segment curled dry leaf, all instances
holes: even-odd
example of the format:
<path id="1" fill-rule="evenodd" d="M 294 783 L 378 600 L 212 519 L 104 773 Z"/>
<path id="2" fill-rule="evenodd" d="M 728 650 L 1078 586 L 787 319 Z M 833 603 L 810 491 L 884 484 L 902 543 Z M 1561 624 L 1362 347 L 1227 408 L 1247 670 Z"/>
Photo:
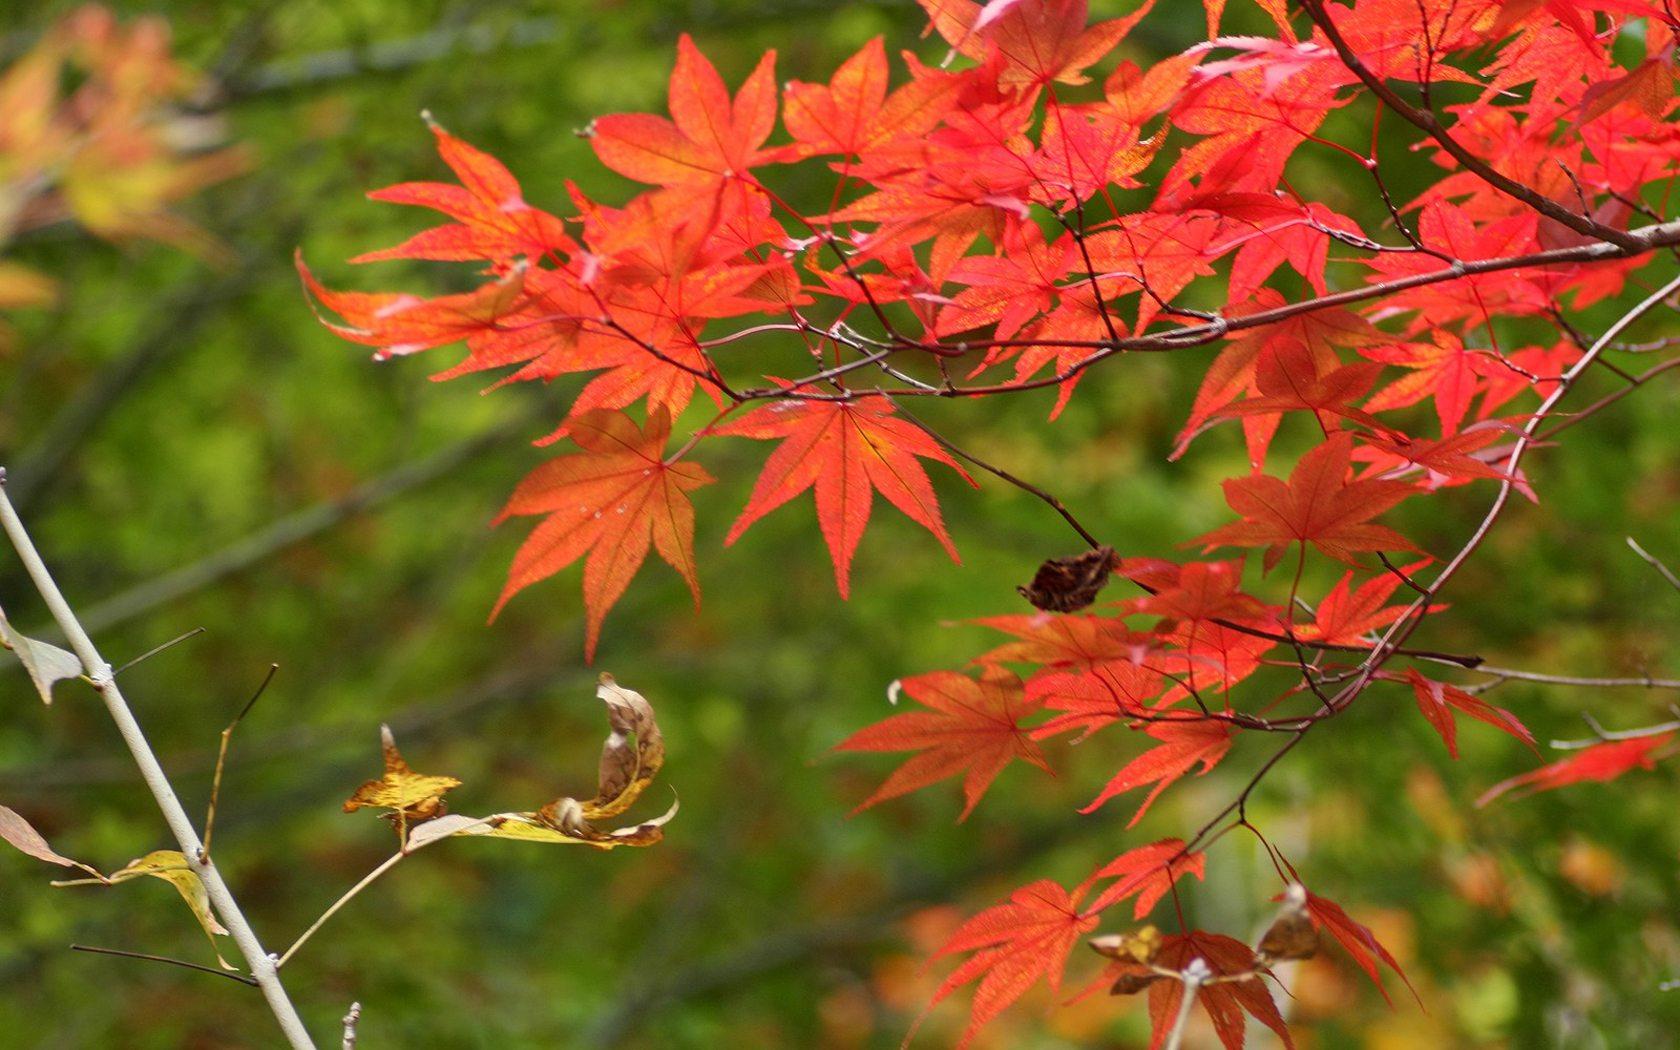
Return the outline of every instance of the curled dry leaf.
<path id="1" fill-rule="evenodd" d="M 458 815 L 443 816 L 419 827 L 408 839 L 405 847 L 410 851 L 452 836 L 484 836 L 537 842 L 582 844 L 605 850 L 620 846 L 648 846 L 662 839 L 664 825 L 678 812 L 675 803 L 662 815 L 631 826 L 604 831 L 596 824 L 627 812 L 653 780 L 664 762 L 663 740 L 652 707 L 640 693 L 620 687 L 609 674 L 601 674 L 597 695 L 606 705 L 611 731 L 604 745 L 599 766 L 597 794 L 587 800 L 561 796 L 533 812 L 510 812 L 481 817 Z"/>
<path id="2" fill-rule="evenodd" d="M 224 970 L 237 970 L 223 958 L 214 940 L 215 936 L 225 936 L 229 933 L 216 918 L 211 908 L 207 891 L 197 871 L 180 851 L 172 850 L 157 850 L 136 859 L 106 877 L 65 882 L 54 882 L 55 886 L 83 885 L 93 883 L 113 885 L 144 876 L 151 876 L 168 882 L 176 888 L 209 938 L 213 952 Z"/>
<path id="3" fill-rule="evenodd" d="M 16 654 L 45 704 L 51 704 L 53 687 L 60 681 L 81 677 L 83 664 L 75 654 L 56 646 L 26 636 L 15 630 L 0 608 L 0 643 Z"/>
<path id="4" fill-rule="evenodd" d="M 1308 910 L 1308 894 L 1299 883 L 1290 886 L 1283 896 L 1278 914 L 1259 942 L 1257 953 L 1262 962 L 1306 959 L 1316 954 L 1319 947 L 1319 938 L 1316 926 Z"/>
<path id="5" fill-rule="evenodd" d="M 0 838 L 23 853 L 40 860 L 62 866 L 79 868 L 101 881 L 105 878 L 96 870 L 89 866 L 57 853 L 39 833 L 20 815 L 8 807 L 0 805 Z"/>
<path id="6" fill-rule="evenodd" d="M 1056 612 L 1074 612 L 1090 606 L 1113 572 L 1119 568 L 1120 560 L 1111 546 L 1099 546 L 1078 555 L 1047 560 L 1040 565 L 1031 583 L 1016 589 L 1037 609 Z"/>
<path id="7" fill-rule="evenodd" d="M 407 764 L 396 747 L 389 725 L 381 725 L 381 735 L 385 772 L 381 778 L 364 782 L 343 805 L 344 812 L 352 812 L 365 806 L 391 810 L 387 817 L 399 828 L 399 835 L 407 840 L 407 829 L 440 816 L 446 811 L 443 795 L 462 783 L 457 777 L 417 774 Z"/>

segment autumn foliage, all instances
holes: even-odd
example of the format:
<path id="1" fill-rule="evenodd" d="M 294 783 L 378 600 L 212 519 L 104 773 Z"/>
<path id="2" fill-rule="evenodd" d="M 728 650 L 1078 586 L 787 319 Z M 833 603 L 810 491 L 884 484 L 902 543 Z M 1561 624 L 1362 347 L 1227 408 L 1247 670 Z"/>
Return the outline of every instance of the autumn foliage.
<path id="1" fill-rule="evenodd" d="M 540 517 L 512 567 L 501 602 L 581 561 L 588 650 L 652 547 L 700 598 L 693 521 L 713 474 L 700 462 L 720 437 L 769 442 L 762 471 L 727 536 L 732 545 L 759 519 L 809 491 L 842 598 L 878 494 L 957 558 L 965 527 L 940 513 L 940 485 L 1010 483 L 1062 514 L 1096 555 L 1050 561 L 1024 592 L 1040 611 L 1007 611 L 983 622 L 1008 638 L 965 670 L 904 679 L 905 710 L 847 739 L 842 750 L 911 753 L 860 809 L 951 778 L 962 782 L 964 818 L 1012 761 L 1052 770 L 1060 741 L 1114 735 L 1115 774 L 1085 812 L 1124 802 L 1130 827 L 1181 780 L 1240 763 L 1246 786 L 1198 828 L 1097 861 L 1078 887 L 1038 880 L 967 921 L 939 954 L 963 956 L 934 999 L 974 983 L 968 1038 L 1039 981 L 1058 989 L 1070 952 L 1106 920 L 1141 921 L 1214 863 L 1207 851 L 1233 831 L 1262 837 L 1243 804 L 1292 748 L 1366 696 L 1413 703 L 1455 756 L 1460 733 L 1498 729 L 1524 748 L 1536 742 L 1515 713 L 1487 702 L 1475 654 L 1409 648 L 1420 622 L 1450 613 L 1448 585 L 1515 498 L 1545 499 L 1523 468 L 1564 430 L 1607 405 L 1559 409 L 1579 377 L 1608 364 L 1617 335 L 1674 290 L 1660 250 L 1680 244 L 1680 226 L 1664 212 L 1680 149 L 1673 111 L 1676 16 L 1658 3 L 1503 0 L 1260 0 L 1271 35 L 1221 36 L 1224 0 L 1208 0 L 1205 42 L 1144 68 L 1126 39 L 1152 7 L 1091 25 L 1085 0 L 921 0 L 944 62 L 867 44 L 824 81 L 779 81 L 771 52 L 733 89 L 687 36 L 678 43 L 668 113 L 602 115 L 587 131 L 599 162 L 631 183 L 620 199 L 529 202 L 503 163 L 431 125 L 454 182 L 394 185 L 372 197 L 442 213 L 447 222 L 358 259 L 468 262 L 483 278 L 471 291 L 438 296 L 329 290 L 298 260 L 306 287 L 332 330 L 383 358 L 466 347 L 436 378 L 493 372 L 497 383 L 582 377 L 547 443 L 561 450 L 516 488 L 501 517 Z M 1173 457 L 1191 459 L 1207 431 L 1239 430 L 1251 469 L 1222 483 L 1230 520 L 1181 544 L 1201 553 L 1176 562 L 1118 554 L 1049 491 L 973 455 L 917 415 L 927 398 L 968 402 L 1054 388 L 1058 415 L 1093 369 L 1124 371 L 1131 354 L 1166 354 L 1202 378 Z M 1116 991 L 1144 994 L 1162 1046 L 1188 993 L 1232 1050 L 1250 1018 L 1291 1040 L 1271 993 L 1272 963 L 1295 951 L 1184 928 L 1108 951 Z M 1488 793 L 1608 779 L 1666 756 L 1672 734 L 1602 743 Z M 1332 156 L 1387 209 L 1388 222 L 1367 230 L 1291 180 L 1291 159 L 1305 151 Z M 1316 891 L 1287 920 L 1328 934 L 1373 981 L 1399 964 L 1366 927 Z M 1484 512 L 1451 544 L 1409 536 L 1403 511 L 1469 485 Z M 1397 126 L 1439 166 L 1425 191 L 1400 199 L 1385 182 L 1379 145 Z M 777 186 L 788 165 L 821 166 L 830 176 L 830 201 L 796 207 Z M 794 348 L 773 372 L 752 374 L 737 349 L 776 332 Z M 1588 335 L 1572 318 L 1603 303 L 1622 319 Z M 1281 886 L 1315 884 L 1272 850 Z M 1510 320 L 1549 335 L 1512 342 Z M 1185 984 L 1195 959 L 1212 982 Z"/>

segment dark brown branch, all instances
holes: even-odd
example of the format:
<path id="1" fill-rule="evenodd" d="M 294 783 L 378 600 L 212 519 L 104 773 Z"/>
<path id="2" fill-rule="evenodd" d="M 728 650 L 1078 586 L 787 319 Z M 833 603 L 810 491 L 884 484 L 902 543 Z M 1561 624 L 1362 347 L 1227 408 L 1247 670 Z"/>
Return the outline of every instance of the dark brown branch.
<path id="1" fill-rule="evenodd" d="M 258 983 L 255 979 L 243 974 L 222 970 L 199 964 L 166 956 L 101 947 L 77 944 L 70 944 L 69 949 L 74 951 L 155 962 L 188 969 L 229 979 L 250 987 L 257 987 Z"/>

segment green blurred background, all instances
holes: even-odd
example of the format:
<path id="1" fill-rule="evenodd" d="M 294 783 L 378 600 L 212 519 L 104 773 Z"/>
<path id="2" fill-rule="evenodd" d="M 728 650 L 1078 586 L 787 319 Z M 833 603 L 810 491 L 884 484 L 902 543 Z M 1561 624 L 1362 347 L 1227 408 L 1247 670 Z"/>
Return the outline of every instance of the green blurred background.
<path id="1" fill-rule="evenodd" d="M 230 85 L 229 135 L 256 151 L 257 167 L 182 209 L 232 247 L 232 261 L 212 266 L 163 247 L 114 248 L 57 226 L 21 239 L 9 255 L 64 282 L 58 307 L 16 315 L 17 342 L 0 362 L 0 464 L 61 583 L 115 663 L 198 626 L 206 633 L 125 673 L 124 686 L 192 807 L 206 798 L 217 735 L 273 662 L 280 676 L 235 737 L 215 850 L 265 942 L 280 947 L 391 848 L 387 827 L 338 803 L 377 768 L 377 725 L 388 720 L 416 768 L 459 775 L 458 811 L 522 808 L 589 787 L 603 727 L 592 676 L 606 668 L 658 706 L 683 810 L 657 848 L 610 852 L 452 842 L 411 860 L 326 926 L 285 975 L 320 1036 L 358 999 L 363 1047 L 895 1047 L 939 978 L 921 962 L 958 919 L 1034 877 L 1075 881 L 1121 850 L 1195 826 L 1237 790 L 1263 749 L 1241 750 L 1215 775 L 1179 786 L 1131 833 L 1120 810 L 1074 812 L 1136 747 L 1120 733 L 1053 750 L 1060 777 L 1010 769 L 965 825 L 949 784 L 847 818 L 893 761 L 829 752 L 848 733 L 887 714 L 886 683 L 904 674 L 960 665 L 995 638 L 964 619 L 1023 610 L 1012 586 L 1078 542 L 1043 505 L 1007 487 L 935 479 L 965 564 L 953 567 L 923 531 L 881 507 L 858 556 L 851 602 L 839 601 L 808 500 L 770 517 L 730 550 L 720 546 L 765 454 L 750 442 L 716 442 L 701 457 L 723 483 L 699 494 L 700 613 L 673 572 L 652 564 L 609 617 L 595 668 L 584 667 L 577 568 L 520 596 L 492 628 L 483 624 L 524 526 L 486 527 L 573 388 L 499 390 L 425 381 L 455 350 L 378 366 L 316 325 L 289 266 L 297 244 L 331 285 L 435 291 L 464 276 L 443 266 L 346 267 L 341 260 L 419 229 L 424 216 L 361 199 L 392 181 L 444 177 L 419 110 L 509 163 L 534 204 L 565 213 L 564 180 L 613 202 L 631 191 L 601 170 L 575 131 L 601 112 L 661 109 L 675 35 L 690 30 L 733 82 L 771 45 L 782 77 L 818 80 L 871 35 L 937 59 L 912 2 L 681 0 L 549 3 L 353 0 L 246 3 L 158 0 L 116 8 L 168 16 L 183 60 Z M 1470 799 L 1535 761 L 1505 736 L 1471 725 L 1452 764 L 1402 689 L 1386 688 L 1293 753 L 1250 808 L 1316 891 L 1342 901 L 1396 950 L 1427 1010 L 1390 979 L 1393 1012 L 1342 955 L 1312 961 L 1287 978 L 1303 1047 L 1679 1046 L 1680 994 L 1656 988 L 1680 973 L 1680 841 L 1671 770 L 1474 811 Z M 1680 603 L 1621 543 L 1625 534 L 1680 562 L 1680 435 L 1673 387 L 1654 387 L 1568 435 L 1568 448 L 1532 466 L 1545 503 L 1512 511 L 1418 640 L 1508 665 L 1582 674 L 1679 672 Z M 259 1047 L 276 1041 L 257 993 L 172 968 L 67 952 L 71 941 L 209 960 L 203 936 L 163 882 L 52 890 L 52 869 L 0 853 L 0 1045 L 24 1047 Z M 1062 421 L 1044 425 L 1053 394 L 925 411 L 973 451 L 1051 488 L 1124 554 L 1156 554 L 1226 519 L 1215 481 L 1245 469 L 1235 429 L 1205 437 L 1180 464 L 1165 462 L 1208 352 L 1119 360 L 1087 377 Z M 76 687 L 44 709 L 15 668 L 0 673 L 0 800 L 26 814 L 61 850 L 108 869 L 170 842 L 101 708 Z M 1142 1005 L 1098 996 L 1052 1014 L 1041 990 L 988 1031 L 985 1045 L 1039 1048 L 1147 1045 Z M 1194 922 L 1241 937 L 1265 919 L 1276 884 L 1253 841 L 1228 836 L 1186 899 Z M 1494 694 L 1543 738 L 1580 735 L 1582 709 L 1619 728 L 1664 718 L 1662 696 L 1509 685 Z M 1375 230 L 1379 204 L 1335 154 L 1302 152 L 1291 181 Z M 1200 5 L 1162 5 L 1125 46 L 1140 63 L 1200 39 Z M 1473 487 L 1434 501 L 1434 517 L 1407 522 L 1438 553 L 1456 545 L 1488 494 Z M 15 57 L 65 5 L 48 1 L 0 11 L 0 55 Z M 0 601 L 26 629 L 46 618 L 10 557 L 0 557 Z M 1431 169 L 1395 139 L 1392 181 L 1415 193 Z M 923 1026 L 924 1044 L 948 1043 L 965 1017 L 954 1001 Z M 1358 142 L 1363 112 L 1331 125 Z M 1263 28 L 1245 7 L 1226 31 Z M 1074 958 L 1073 988 L 1098 961 Z M 818 193 L 820 171 L 791 179 Z"/>

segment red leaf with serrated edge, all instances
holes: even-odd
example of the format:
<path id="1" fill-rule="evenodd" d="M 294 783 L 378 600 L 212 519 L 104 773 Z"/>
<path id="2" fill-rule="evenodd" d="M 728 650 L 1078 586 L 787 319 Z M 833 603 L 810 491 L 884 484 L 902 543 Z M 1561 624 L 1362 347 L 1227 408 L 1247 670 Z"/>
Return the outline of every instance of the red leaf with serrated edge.
<path id="1" fill-rule="evenodd" d="M 799 494 L 814 487 L 819 524 L 832 556 L 840 596 L 849 596 L 849 566 L 870 517 L 873 493 L 877 492 L 936 537 L 953 561 L 961 562 L 943 523 L 934 489 L 917 457 L 944 463 L 974 485 L 973 480 L 934 438 L 913 424 L 893 417 L 894 407 L 887 398 L 872 394 L 849 402 L 827 401 L 779 402 L 711 430 L 712 434 L 783 440 L 771 454 L 745 508 L 725 539 L 732 545 L 751 524 Z"/>
<path id="2" fill-rule="evenodd" d="M 978 1032 L 1043 977 L 1053 993 L 1059 989 L 1067 956 L 1085 934 L 1096 928 L 1097 918 L 1077 907 L 1087 887 L 1078 887 L 1070 894 L 1054 881 L 1042 880 L 1016 890 L 1007 901 L 972 916 L 935 954 L 935 958 L 959 952 L 974 952 L 944 980 L 934 994 L 929 1007 L 938 1004 L 963 985 L 980 978 L 971 1003 L 970 1020 L 958 1044 L 958 1050 L 967 1047 Z"/>
<path id="3" fill-rule="evenodd" d="M 495 331 L 502 320 L 515 312 L 524 294 L 525 267 L 517 265 L 501 277 L 470 292 L 427 299 L 410 294 L 333 291 L 320 284 L 306 266 L 299 251 L 294 263 L 313 302 L 338 315 L 345 323 L 335 323 L 316 311 L 321 323 L 346 340 L 377 348 L 374 357 L 382 360 L 454 343 L 478 334 Z"/>
<path id="4" fill-rule="evenodd" d="M 1287 1049 L 1294 1046 L 1290 1032 L 1261 976 L 1256 975 L 1244 979 L 1206 984 L 1200 988 L 1195 1002 L 1211 1019 L 1217 1036 L 1226 1050 L 1243 1050 L 1246 1026 L 1244 1011 L 1274 1031 Z M 1216 977 L 1263 971 L 1250 946 L 1229 937 L 1201 931 L 1166 937 L 1155 961 L 1155 966 L 1182 971 L 1193 959 L 1201 958 Z M 1155 981 L 1149 987 L 1148 1006 L 1152 1027 L 1150 1050 L 1160 1050 L 1173 1026 L 1185 993 L 1181 981 L 1169 979 Z"/>
<path id="5" fill-rule="evenodd" d="M 1030 663 L 1046 668 L 1091 667 L 1104 660 L 1141 658 L 1149 649 L 1149 639 L 1129 629 L 1123 619 L 1086 614 L 1061 614 L 1038 612 L 1023 615 L 983 618 L 971 622 L 1014 636 L 1016 641 L 1005 643 L 975 658 L 978 663 Z"/>
<path id="6" fill-rule="evenodd" d="M 1127 16 L 1087 26 L 1088 0 L 992 0 L 983 7 L 971 0 L 919 0 L 934 26 L 956 51 L 981 60 L 993 49 L 1004 61 L 998 75 L 1001 85 L 1043 85 L 1054 81 L 1078 85 L 1088 80 L 1081 72 L 1113 50 L 1133 27 L 1153 6 L 1154 0 L 1149 0 Z"/>
<path id="7" fill-rule="evenodd" d="M 1039 706 L 1039 702 L 1025 696 L 1020 678 L 1005 670 L 989 666 L 978 680 L 956 672 L 935 672 L 902 680 L 902 691 L 929 710 L 899 713 L 864 729 L 835 746 L 837 750 L 879 752 L 914 750 L 921 752 L 902 764 L 854 813 L 961 773 L 966 803 L 958 819 L 964 821 L 995 778 L 1012 760 L 1020 759 L 1050 772 L 1042 754 L 1020 722 Z"/>
<path id="8" fill-rule="evenodd" d="M 1083 731 L 1076 743 L 1109 724 L 1146 713 L 1145 703 L 1161 693 L 1165 680 L 1160 672 L 1128 659 L 1107 660 L 1079 670 L 1047 670 L 1033 676 L 1028 685 L 1028 695 L 1041 701 L 1047 709 L 1059 713 L 1032 731 L 1033 739 L 1040 739 L 1078 729 Z"/>
<path id="9" fill-rule="evenodd" d="M 1456 725 L 1453 713 L 1455 709 L 1508 733 L 1534 748 L 1534 736 L 1510 711 L 1495 706 L 1451 685 L 1430 680 L 1414 669 L 1408 669 L 1405 678 L 1414 691 L 1420 710 L 1443 739 L 1451 757 L 1457 759 Z"/>
<path id="10" fill-rule="evenodd" d="M 455 222 L 421 232 L 397 247 L 366 253 L 352 259 L 352 263 L 405 258 L 450 261 L 492 260 L 503 264 L 521 256 L 539 258 L 551 252 L 571 253 L 576 247 L 559 218 L 525 203 L 519 184 L 500 161 L 457 138 L 435 123 L 431 124 L 440 155 L 460 181 L 461 186 L 438 183 L 403 183 L 369 193 L 370 199 L 433 209 L 454 218 Z"/>
<path id="11" fill-rule="evenodd" d="M 1136 894 L 1133 919 L 1141 920 L 1178 881 L 1189 874 L 1205 880 L 1205 853 L 1186 852 L 1184 840 L 1169 838 L 1127 851 L 1096 872 L 1091 879 L 1116 878 L 1116 882 L 1101 893 L 1086 910 L 1092 915 Z"/>
<path id="12" fill-rule="evenodd" d="M 888 95 L 888 64 L 881 38 L 874 38 L 841 65 L 827 85 L 790 81 L 784 89 L 783 121 L 796 144 L 792 151 L 798 156 L 829 154 L 856 155 L 896 137 L 923 135 L 938 124 L 963 82 L 960 77 L 935 73 L 918 77 Z"/>
<path id="13" fill-rule="evenodd" d="M 686 580 L 698 606 L 699 590 L 693 559 L 693 508 L 686 493 L 716 480 L 698 464 L 666 463 L 662 455 L 670 433 L 670 419 L 662 409 L 655 409 L 644 429 L 619 410 L 594 410 L 571 419 L 569 437 L 582 451 L 545 462 L 521 482 L 496 520 L 525 515 L 547 515 L 516 553 L 492 619 L 516 592 L 567 567 L 587 554 L 583 583 L 587 619 L 586 652 L 592 659 L 603 619 L 642 565 L 650 545 Z"/>
<path id="14" fill-rule="evenodd" d="M 1379 973 L 1379 963 L 1388 966 L 1418 999 L 1417 992 L 1393 956 L 1377 939 L 1369 928 L 1355 921 L 1335 902 L 1308 892 L 1306 896 L 1306 907 L 1314 922 L 1320 927 L 1328 930 L 1376 985 L 1386 1001 L 1393 1005 Z"/>
<path id="15" fill-rule="evenodd" d="M 1389 571 L 1376 575 L 1355 589 L 1351 587 L 1354 573 L 1349 571 L 1337 582 L 1316 607 L 1314 624 L 1301 627 L 1297 633 L 1303 638 L 1335 645 L 1361 644 L 1366 634 L 1389 626 L 1407 610 L 1405 605 L 1383 605 L 1403 582 L 1400 576 Z M 1409 576 L 1428 562 L 1419 562 L 1402 568 L 1401 572 Z"/>
<path id="16" fill-rule="evenodd" d="M 767 51 L 732 101 L 719 74 L 686 33 L 679 38 L 677 60 L 670 79 L 669 100 L 671 119 L 649 114 L 618 114 L 599 117 L 593 125 L 592 144 L 598 157 L 605 166 L 638 182 L 662 186 L 711 188 L 725 180 L 747 176 L 748 170 L 772 158 L 760 149 L 774 128 L 777 109 L 777 90 L 774 78 L 775 51 Z"/>
<path id="17" fill-rule="evenodd" d="M 1202 764 L 1201 774 L 1205 775 L 1224 757 L 1233 743 L 1233 730 L 1222 720 L 1185 718 L 1181 720 L 1160 721 L 1148 726 L 1143 732 L 1162 743 L 1133 759 L 1114 777 L 1093 802 L 1082 809 L 1083 814 L 1093 812 L 1112 797 L 1148 784 L 1154 785 L 1127 826 L 1135 826 L 1166 787 L 1189 772 L 1198 763 Z"/>
<path id="18" fill-rule="evenodd" d="M 1669 732 L 1658 735 L 1592 745 L 1573 756 L 1496 784 L 1477 799 L 1476 805 L 1480 807 L 1513 790 L 1524 788 L 1523 795 L 1556 789 L 1583 782 L 1609 782 L 1634 769 L 1652 769 L 1655 763 L 1654 753 L 1675 739 L 1676 733 Z"/>
<path id="19" fill-rule="evenodd" d="M 1354 564 L 1353 551 L 1416 550 L 1412 543 L 1389 527 L 1369 523 L 1369 519 L 1386 511 L 1417 491 L 1411 484 L 1396 481 L 1348 480 L 1352 435 L 1340 431 L 1302 457 L 1286 482 L 1266 474 L 1224 481 L 1227 502 L 1244 520 L 1215 530 L 1196 540 L 1208 551 L 1223 545 L 1266 547 L 1265 567 L 1272 568 L 1290 543 L 1309 543 L 1328 556 Z"/>

